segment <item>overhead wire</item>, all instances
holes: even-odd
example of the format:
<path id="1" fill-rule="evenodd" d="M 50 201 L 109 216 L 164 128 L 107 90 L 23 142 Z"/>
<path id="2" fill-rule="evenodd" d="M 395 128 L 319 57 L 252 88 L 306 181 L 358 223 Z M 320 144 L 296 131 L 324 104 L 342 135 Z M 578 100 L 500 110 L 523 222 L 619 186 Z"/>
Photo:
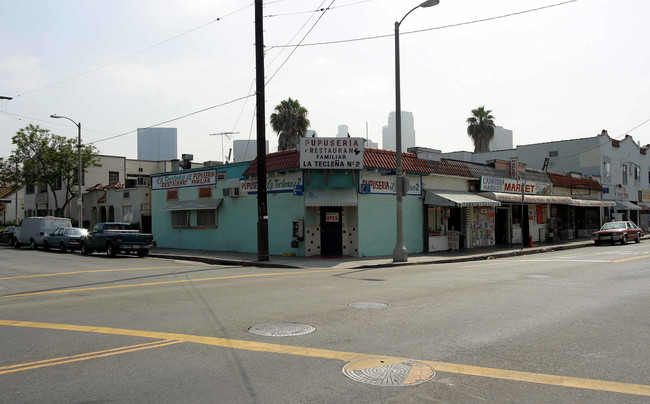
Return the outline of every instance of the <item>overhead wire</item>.
<path id="1" fill-rule="evenodd" d="M 501 19 L 524 14 L 539 11 L 546 9 L 560 6 L 579 1 L 580 0 L 567 0 L 562 2 L 525 10 L 492 17 L 452 24 L 437 27 L 401 32 L 400 35 L 405 35 L 430 31 L 451 28 Z M 390 34 L 387 34 L 356 38 L 312 43 L 306 43 L 269 46 L 269 50 L 276 48 L 294 47 L 319 46 L 355 42 L 394 37 L 394 32 Z"/>

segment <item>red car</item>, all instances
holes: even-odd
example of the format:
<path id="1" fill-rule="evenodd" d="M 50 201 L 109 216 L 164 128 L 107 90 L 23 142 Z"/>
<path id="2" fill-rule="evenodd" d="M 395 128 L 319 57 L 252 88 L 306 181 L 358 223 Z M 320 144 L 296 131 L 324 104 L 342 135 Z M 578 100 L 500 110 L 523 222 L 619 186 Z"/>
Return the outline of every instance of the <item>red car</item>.
<path id="1" fill-rule="evenodd" d="M 619 221 L 615 222 L 609 222 L 604 224 L 600 230 L 592 233 L 592 238 L 597 246 L 602 244 L 604 242 L 608 242 L 612 244 L 619 242 L 624 245 L 630 240 L 634 240 L 637 243 L 639 243 L 643 234 L 643 229 L 639 227 L 634 223 L 630 221 Z"/>

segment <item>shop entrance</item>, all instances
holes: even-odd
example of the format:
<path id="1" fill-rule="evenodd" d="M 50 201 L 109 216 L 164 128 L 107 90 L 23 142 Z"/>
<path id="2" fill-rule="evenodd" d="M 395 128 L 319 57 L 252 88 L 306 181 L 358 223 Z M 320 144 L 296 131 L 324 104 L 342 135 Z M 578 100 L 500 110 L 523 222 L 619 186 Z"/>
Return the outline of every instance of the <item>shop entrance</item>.
<path id="1" fill-rule="evenodd" d="M 508 208 L 496 207 L 495 228 L 495 244 L 499 245 L 509 244 L 508 235 Z"/>
<path id="2" fill-rule="evenodd" d="M 343 242 L 342 235 L 342 207 L 328 207 L 322 206 L 320 210 L 321 238 L 321 255 L 333 255 L 338 256 L 342 255 L 342 246 Z"/>

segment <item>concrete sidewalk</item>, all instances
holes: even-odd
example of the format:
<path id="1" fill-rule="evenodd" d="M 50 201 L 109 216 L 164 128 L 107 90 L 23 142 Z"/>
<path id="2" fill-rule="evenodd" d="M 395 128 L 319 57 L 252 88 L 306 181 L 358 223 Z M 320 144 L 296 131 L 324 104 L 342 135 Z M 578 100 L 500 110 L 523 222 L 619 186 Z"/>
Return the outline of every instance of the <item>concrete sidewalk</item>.
<path id="1" fill-rule="evenodd" d="M 393 262 L 392 256 L 370 257 L 341 257 L 327 258 L 319 257 L 271 256 L 269 261 L 258 261 L 257 254 L 186 250 L 161 248 L 153 248 L 149 251 L 151 257 L 202 262 L 215 265 L 236 265 L 281 268 L 344 268 L 349 269 L 447 263 L 473 261 L 500 258 L 593 246 L 591 239 L 579 239 L 552 243 L 545 243 L 522 249 L 518 246 L 497 246 L 429 253 L 410 254 L 407 262 L 399 263 Z"/>

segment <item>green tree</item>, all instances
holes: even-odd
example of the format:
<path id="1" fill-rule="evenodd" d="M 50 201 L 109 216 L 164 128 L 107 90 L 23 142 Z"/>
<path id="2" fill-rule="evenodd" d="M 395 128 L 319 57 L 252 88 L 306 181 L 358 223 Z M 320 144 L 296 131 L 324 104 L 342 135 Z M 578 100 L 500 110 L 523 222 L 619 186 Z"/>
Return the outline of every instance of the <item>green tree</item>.
<path id="1" fill-rule="evenodd" d="M 310 125 L 310 121 L 307 117 L 308 111 L 305 107 L 301 106 L 298 100 L 294 100 L 289 97 L 287 100 L 283 100 L 275 107 L 274 112 L 270 117 L 271 128 L 278 134 L 278 150 L 287 150 L 295 148 L 301 137 L 304 137 Z"/>
<path id="2" fill-rule="evenodd" d="M 485 106 L 480 106 L 480 107 L 471 111 L 473 115 L 466 119 L 467 127 L 467 133 L 474 143 L 474 153 L 489 152 L 489 143 L 494 137 L 495 126 L 494 122 L 495 118 L 491 114 L 492 110 L 485 110 Z"/>
<path id="3" fill-rule="evenodd" d="M 8 160 L 0 162 L 1 181 L 10 184 L 46 186 L 53 194 L 56 215 L 62 215 L 66 207 L 77 193 L 78 161 L 77 140 L 51 134 L 49 130 L 42 129 L 37 125 L 30 125 L 20 129 L 12 139 L 15 148 Z M 82 161 L 82 170 L 84 170 L 96 161 L 96 147 L 87 145 L 81 147 Z M 59 200 L 59 195 L 55 191 L 60 189 L 65 190 L 63 200 Z"/>

